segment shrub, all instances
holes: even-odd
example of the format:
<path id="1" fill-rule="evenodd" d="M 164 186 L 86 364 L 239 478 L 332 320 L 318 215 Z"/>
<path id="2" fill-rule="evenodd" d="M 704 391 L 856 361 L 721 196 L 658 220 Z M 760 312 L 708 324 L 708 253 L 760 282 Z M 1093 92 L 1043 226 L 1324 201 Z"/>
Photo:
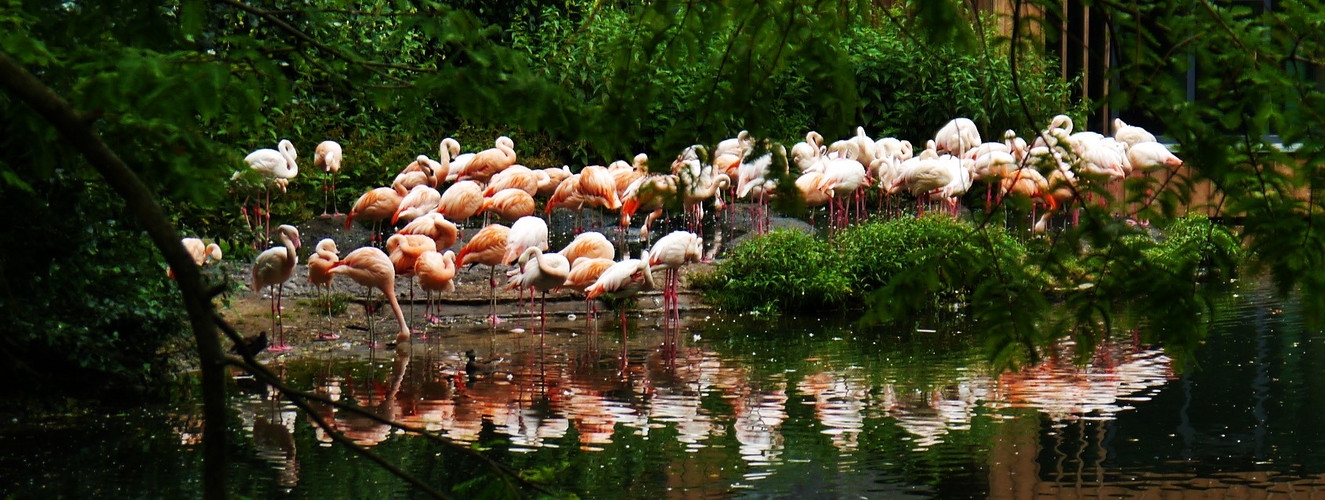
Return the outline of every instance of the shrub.
<path id="1" fill-rule="evenodd" d="M 836 241 L 848 278 L 856 289 L 865 292 L 886 286 L 897 276 L 905 271 L 917 269 L 928 269 L 938 272 L 945 272 L 939 261 L 960 258 L 964 260 L 991 261 L 996 259 L 1013 267 L 1023 267 L 1026 253 L 1026 247 L 1003 230 L 987 226 L 978 229 L 968 222 L 944 216 L 916 217 L 907 216 L 882 222 L 872 222 L 851 227 L 842 233 Z M 979 268 L 963 269 L 958 268 L 947 271 L 955 274 L 941 277 L 949 285 L 943 286 L 947 291 L 970 287 L 981 277 L 970 275 Z"/>
<path id="2" fill-rule="evenodd" d="M 1195 276 L 1204 272 L 1209 272 L 1227 276 L 1235 271 L 1243 256 L 1243 250 L 1236 235 L 1226 227 L 1215 223 L 1203 215 L 1195 215 L 1177 219 L 1165 229 L 1165 236 L 1162 242 L 1145 253 L 1147 257 L 1156 266 L 1184 276 Z"/>
<path id="3" fill-rule="evenodd" d="M 3 291 L 0 295 L 0 313 L 9 329 L 0 343 L 0 363 L 7 378 L 26 381 L 16 386 L 20 396 L 47 396 L 56 393 L 105 398 L 126 391 L 168 387 L 160 383 L 177 373 L 162 353 L 186 338 L 182 304 L 152 244 L 139 228 L 118 218 L 124 207 L 101 182 L 58 171 L 52 181 L 32 183 L 33 194 L 5 188 L 4 207 L 27 216 L 14 219 L 0 231 L 3 253 Z M 23 397 L 6 399 L 6 404 L 22 404 Z"/>
<path id="4" fill-rule="evenodd" d="M 850 293 L 850 283 L 842 270 L 836 254 L 829 247 L 827 243 L 803 232 L 778 230 L 766 235 L 758 236 L 736 247 L 729 258 L 720 263 L 711 276 L 692 278 L 692 286 L 705 288 L 705 296 L 720 308 L 741 311 L 756 310 L 806 311 L 829 307 L 839 307 Z"/>

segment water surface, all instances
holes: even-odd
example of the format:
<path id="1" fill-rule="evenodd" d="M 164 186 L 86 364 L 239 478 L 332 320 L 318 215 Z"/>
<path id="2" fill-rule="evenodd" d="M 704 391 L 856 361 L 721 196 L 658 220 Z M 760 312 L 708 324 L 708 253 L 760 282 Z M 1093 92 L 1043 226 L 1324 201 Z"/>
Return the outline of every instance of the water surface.
<path id="1" fill-rule="evenodd" d="M 1305 331 L 1296 303 L 1278 301 L 1256 284 L 1247 284 L 1224 301 L 1227 308 L 1196 355 L 1197 367 L 1179 371 L 1161 349 L 1120 338 L 1100 348 L 1086 367 L 1072 364 L 1072 345 L 1057 346 L 1043 363 L 1014 374 L 993 375 L 985 362 L 978 332 L 957 318 L 898 328 L 861 328 L 843 319 L 692 315 L 679 328 L 666 328 L 651 318 L 630 318 L 625 345 L 615 318 L 553 322 L 546 334 L 458 327 L 401 351 L 338 350 L 304 358 L 267 358 L 292 386 L 365 407 L 375 414 L 434 431 L 510 466 L 549 479 L 549 487 L 592 498 L 649 497 L 890 497 L 1156 496 L 1182 490 L 1217 496 L 1273 493 L 1305 495 L 1325 486 L 1325 412 L 1318 394 L 1325 390 L 1325 351 L 1320 333 Z M 32 426 L 0 435 L 0 492 L 20 497 L 193 497 L 199 488 L 200 420 L 191 409 L 149 408 L 117 415 L 95 415 Z M 339 444 L 269 389 L 238 378 L 234 393 L 233 492 L 254 497 L 309 498 L 412 497 L 407 485 Z M 317 413 L 349 438 L 442 488 L 465 483 L 460 496 L 474 496 L 492 485 L 485 467 L 474 457 L 345 411 L 320 406 Z M 491 373 L 469 377 L 461 352 L 473 348 L 484 358 L 501 358 Z"/>

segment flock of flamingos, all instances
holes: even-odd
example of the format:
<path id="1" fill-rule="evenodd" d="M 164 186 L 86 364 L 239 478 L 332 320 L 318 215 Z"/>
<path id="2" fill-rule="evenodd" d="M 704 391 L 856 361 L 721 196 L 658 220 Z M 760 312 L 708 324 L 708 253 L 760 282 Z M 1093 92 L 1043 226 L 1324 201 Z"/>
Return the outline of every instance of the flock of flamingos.
<path id="1" fill-rule="evenodd" d="M 535 197 L 544 198 L 543 216 L 563 207 L 579 215 L 586 207 L 618 212 L 625 227 L 638 212 L 647 214 L 640 233 L 647 239 L 650 224 L 677 200 L 695 229 L 710 199 L 715 210 L 724 209 L 723 192 L 755 203 L 759 231 L 767 227 L 766 203 L 789 172 L 800 172 L 794 182 L 808 207 L 829 205 L 833 226 L 846 225 L 854 205 L 858 217 L 864 215 L 864 192 L 873 187 L 881 197 L 905 192 L 915 197 L 920 213 L 929 199 L 939 197 L 956 213 L 957 200 L 980 179 L 987 184 L 986 204 L 996 185 L 1000 196 L 1026 197 L 1047 208 L 1033 229 L 1043 232 L 1051 214 L 1075 198 L 1078 182 L 1118 182 L 1135 170 L 1146 172 L 1180 166 L 1183 162 L 1145 130 L 1115 119 L 1113 137 L 1090 131 L 1074 132 L 1071 118 L 1059 114 L 1029 143 L 1009 129 L 999 142 L 983 142 L 973 121 L 960 117 L 945 124 L 917 155 L 909 141 L 889 137 L 873 140 L 858 126 L 857 135 L 825 145 L 822 135 L 813 131 L 791 148 L 753 140 L 746 131 L 718 143 L 711 152 L 699 145 L 688 147 L 671 162 L 669 174 L 650 173 L 647 155 L 572 172 L 568 167 L 532 169 L 518 164 L 512 138 L 498 137 L 493 148 L 460 155 L 460 143 L 449 137 L 440 142 L 438 162 L 421 154 L 395 177 L 390 186 L 371 189 L 359 198 L 346 218 L 347 229 L 357 219 L 379 225 L 407 223 L 385 240 L 385 251 L 377 246 L 359 247 L 341 259 L 334 239 L 320 240 L 307 264 L 311 283 L 326 288 L 337 274 L 384 293 L 400 326 L 393 343 L 408 342 L 411 333 L 395 293 L 396 277 L 413 277 L 424 291 L 451 291 L 457 266 L 486 264 L 495 276 L 496 267 L 515 264 L 508 272 L 508 289 L 529 290 L 531 305 L 535 294 L 563 288 L 581 291 L 590 300 L 600 296 L 624 298 L 655 286 L 652 270 L 667 270 L 664 296 L 669 319 L 678 314 L 676 296 L 678 269 L 702 257 L 702 238 L 693 232 L 677 231 L 662 237 L 638 259 L 614 261 L 615 247 L 599 232 L 584 232 L 559 253 L 548 253 L 548 225 L 537 213 Z M 251 271 L 254 291 L 272 286 L 272 330 L 280 333 L 273 351 L 289 350 L 278 318 L 284 283 L 292 277 L 301 244 L 297 228 L 284 224 L 275 231 L 280 244 L 259 254 Z M 234 175 L 257 175 L 266 189 L 283 189 L 298 174 L 297 153 L 291 141 L 281 140 L 277 149 L 258 149 L 244 158 L 251 170 Z M 332 182 L 342 163 L 342 146 L 331 140 L 317 145 L 313 162 Z M 456 253 L 451 250 L 460 236 L 456 223 L 486 212 L 515 223 L 485 225 Z M 220 257 L 219 247 L 188 237 L 183 242 L 199 265 Z M 265 226 L 271 228 L 267 207 L 255 209 Z M 382 243 L 374 230 L 373 244 Z"/>

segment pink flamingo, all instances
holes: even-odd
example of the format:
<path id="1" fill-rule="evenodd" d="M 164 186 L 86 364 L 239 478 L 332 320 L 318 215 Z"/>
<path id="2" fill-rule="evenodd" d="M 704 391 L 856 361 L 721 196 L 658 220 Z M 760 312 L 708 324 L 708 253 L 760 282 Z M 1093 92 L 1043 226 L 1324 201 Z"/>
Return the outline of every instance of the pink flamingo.
<path id="1" fill-rule="evenodd" d="M 387 345 L 390 346 L 409 341 L 410 333 L 405 317 L 396 297 L 395 288 L 395 271 L 392 262 L 382 250 L 375 247 L 364 247 L 355 250 L 334 265 L 329 272 L 334 275 L 338 274 L 347 276 L 360 285 L 370 288 L 376 288 L 385 294 L 399 324 L 399 330 L 394 341 Z M 370 346 L 376 347 L 373 337 L 372 318 L 371 312 L 368 316 L 370 335 Z"/>
<path id="2" fill-rule="evenodd" d="M 317 287 L 320 295 L 319 301 L 326 307 L 328 331 L 316 334 L 316 340 L 334 340 L 339 339 L 339 335 L 331 331 L 331 312 L 330 287 L 332 276 L 329 272 L 331 268 L 339 259 L 337 247 L 333 239 L 326 238 L 319 241 L 315 248 L 315 253 L 309 257 L 308 267 L 309 281 Z"/>
<path id="3" fill-rule="evenodd" d="M 338 217 L 342 215 L 336 207 L 335 179 L 342 164 L 342 147 L 335 141 L 327 140 L 319 144 L 315 149 L 314 166 L 321 169 L 326 175 L 323 185 L 324 197 L 324 209 L 323 218 L 332 215 Z M 327 214 L 325 208 L 329 196 L 333 206 L 334 214 Z M 330 190 L 327 185 L 327 178 L 330 178 Z"/>
<path id="4" fill-rule="evenodd" d="M 288 225 L 280 225 L 278 231 L 282 246 L 266 250 L 257 257 L 252 272 L 252 286 L 255 291 L 269 286 L 277 288 L 271 299 L 272 329 L 278 332 L 279 338 L 278 344 L 269 348 L 274 352 L 282 352 L 292 349 L 285 343 L 283 326 L 280 322 L 281 297 L 283 293 L 283 284 L 290 279 L 298 260 L 296 250 L 300 247 L 299 232 L 295 227 Z"/>

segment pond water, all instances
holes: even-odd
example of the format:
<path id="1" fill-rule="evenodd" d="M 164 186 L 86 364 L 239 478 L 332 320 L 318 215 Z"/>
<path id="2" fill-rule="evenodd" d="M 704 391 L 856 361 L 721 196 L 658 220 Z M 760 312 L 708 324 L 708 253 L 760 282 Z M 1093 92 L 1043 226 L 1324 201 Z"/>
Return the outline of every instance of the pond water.
<path id="1" fill-rule="evenodd" d="M 1016 374 L 991 375 L 978 339 L 959 320 L 937 321 L 910 329 L 860 328 L 845 319 L 769 319 L 752 316 L 690 315 L 680 328 L 665 328 L 650 318 L 629 319 L 629 341 L 622 345 L 618 322 L 609 315 L 592 328 L 581 320 L 553 322 L 548 335 L 460 328 L 403 350 L 330 352 L 307 358 L 269 361 L 293 387 L 360 404 L 372 412 L 436 431 L 513 468 L 550 478 L 550 487 L 589 498 L 656 497 L 973 497 L 1024 498 L 1033 496 L 1154 497 L 1183 491 L 1208 497 L 1323 494 L 1325 483 L 1325 372 L 1325 337 L 1304 330 L 1297 303 L 1277 301 L 1261 284 L 1246 283 L 1221 302 L 1227 309 L 1195 356 L 1200 368 L 1178 371 L 1162 350 L 1120 339 L 1101 348 L 1087 367 L 1073 366 L 1069 345 L 1043 363 Z M 200 486 L 200 419 L 189 409 L 146 409 L 114 415 L 83 416 L 0 435 L 0 495 L 17 497 L 136 498 L 196 497 Z M 417 496 L 406 484 L 330 439 L 290 404 L 239 378 L 234 389 L 235 437 L 231 475 L 235 494 L 263 498 L 396 498 Z M 320 408 L 318 413 L 354 440 L 442 489 L 466 482 L 458 497 L 473 497 L 494 486 L 476 457 L 343 411 Z M 465 376 L 464 349 L 503 359 L 481 378 Z"/>

